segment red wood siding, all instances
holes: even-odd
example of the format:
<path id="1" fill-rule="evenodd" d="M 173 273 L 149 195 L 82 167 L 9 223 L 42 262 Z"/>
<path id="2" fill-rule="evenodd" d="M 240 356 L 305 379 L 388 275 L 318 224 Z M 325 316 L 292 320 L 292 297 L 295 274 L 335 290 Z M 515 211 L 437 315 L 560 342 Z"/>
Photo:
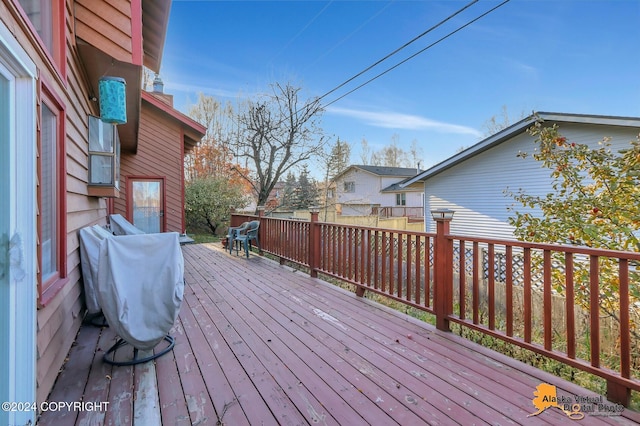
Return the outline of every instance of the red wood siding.
<path id="1" fill-rule="evenodd" d="M 87 166 L 88 134 L 87 114 L 97 114 L 97 103 L 90 102 L 86 79 L 76 50 L 73 17 L 82 7 L 81 3 L 96 7 L 91 1 L 77 2 L 70 0 L 64 1 L 64 19 L 60 31 L 65 44 L 64 66 L 58 66 L 52 62 L 52 57 L 39 46 L 38 40 L 20 14 L 18 1 L 10 1 L 0 3 L 0 20 L 14 32 L 16 39 L 29 55 L 36 65 L 41 79 L 46 82 L 47 89 L 64 110 L 64 152 L 62 161 L 66 163 L 64 178 L 66 210 L 66 236 L 66 252 L 59 254 L 66 257 L 66 272 L 67 282 L 37 313 L 37 358 L 36 363 L 37 401 L 44 401 L 52 388 L 58 373 L 81 325 L 84 303 L 82 296 L 79 245 L 77 233 L 80 228 L 97 223 L 106 223 L 106 200 L 87 196 L 88 170 Z M 121 25 L 112 19 L 113 25 Z M 120 2 L 127 6 L 129 2 Z M 122 5 L 121 10 L 128 10 Z"/>
<path id="2" fill-rule="evenodd" d="M 113 0 L 97 2 L 93 0 L 77 0 L 75 4 L 76 28 L 76 36 L 103 51 L 118 60 L 129 63 L 137 63 L 133 57 L 134 52 L 140 52 L 132 46 L 132 5 L 130 0 Z"/>
<path id="3" fill-rule="evenodd" d="M 115 212 L 126 215 L 127 186 L 126 181 L 130 175 L 137 178 L 150 177 L 165 177 L 165 215 L 166 231 L 183 232 L 183 194 L 182 190 L 183 172 L 183 143 L 181 127 L 173 120 L 169 119 L 163 114 L 143 101 L 139 133 L 138 149 L 136 155 L 126 154 L 122 155 L 121 162 L 121 188 L 120 198 L 116 199 L 114 203 Z"/>

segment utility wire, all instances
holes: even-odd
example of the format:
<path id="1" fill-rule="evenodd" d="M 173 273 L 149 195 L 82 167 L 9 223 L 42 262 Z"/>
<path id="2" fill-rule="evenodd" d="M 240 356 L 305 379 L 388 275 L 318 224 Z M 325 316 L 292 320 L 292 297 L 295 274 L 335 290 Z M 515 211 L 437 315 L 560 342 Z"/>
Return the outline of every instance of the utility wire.
<path id="1" fill-rule="evenodd" d="M 378 16 L 383 12 L 397 0 L 390 0 L 384 7 L 379 10 L 372 16 L 365 21 L 349 34 L 334 45 L 328 50 L 315 59 L 312 63 L 307 66 L 307 68 L 314 66 L 318 62 L 329 54 L 339 46 L 345 42 L 367 25 L 370 22 Z"/>
<path id="2" fill-rule="evenodd" d="M 443 41 L 465 28 L 506 4 L 511 0 L 504 0 L 503 2 L 451 32 L 429 45 L 403 60 L 356 87 L 330 102 L 321 106 L 325 108 L 342 99 L 348 95 L 365 86 L 396 68 Z M 343 86 L 382 61 L 381 60 L 365 70 L 325 94 L 317 99 L 319 100 Z"/>
<path id="3" fill-rule="evenodd" d="M 303 28 L 292 38 L 280 49 L 272 59 L 272 62 L 276 58 L 285 50 L 290 46 L 292 42 L 296 40 L 306 29 L 310 27 L 313 22 L 322 15 L 327 8 L 335 1 L 332 0 L 321 9 Z"/>
<path id="4" fill-rule="evenodd" d="M 416 41 L 442 25 L 467 9 L 480 0 L 472 0 L 472 1 L 454 13 L 450 15 L 414 38 L 369 66 L 344 82 L 321 96 L 317 99 L 318 101 L 322 99 L 341 88 L 352 81 L 373 68 L 410 45 Z"/>

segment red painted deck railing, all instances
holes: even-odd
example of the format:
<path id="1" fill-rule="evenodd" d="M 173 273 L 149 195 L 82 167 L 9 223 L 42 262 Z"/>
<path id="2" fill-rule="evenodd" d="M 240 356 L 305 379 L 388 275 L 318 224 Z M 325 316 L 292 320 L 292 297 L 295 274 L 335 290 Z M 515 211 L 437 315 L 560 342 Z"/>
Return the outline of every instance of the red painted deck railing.
<path id="1" fill-rule="evenodd" d="M 449 235 L 449 221 L 438 221 L 436 234 L 413 232 L 318 222 L 316 212 L 310 222 L 261 217 L 260 242 L 262 250 L 280 258 L 281 262 L 289 261 L 308 267 L 312 276 L 321 274 L 355 285 L 359 296 L 369 291 L 435 315 L 437 328 L 449 332 L 451 323 L 500 339 L 603 378 L 607 381 L 607 397 L 628 407 L 631 390 L 640 391 L 639 363 L 640 306 L 632 304 L 632 294 L 640 284 L 640 253 L 592 249 L 584 247 L 528 243 Z M 233 215 L 231 223 L 235 226 L 256 216 Z"/>

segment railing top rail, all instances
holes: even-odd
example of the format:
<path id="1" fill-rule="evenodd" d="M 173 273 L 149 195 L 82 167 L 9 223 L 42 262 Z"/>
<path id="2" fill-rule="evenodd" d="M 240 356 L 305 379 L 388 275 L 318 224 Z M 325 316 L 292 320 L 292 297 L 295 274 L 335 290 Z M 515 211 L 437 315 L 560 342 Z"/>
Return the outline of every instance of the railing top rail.
<path id="1" fill-rule="evenodd" d="M 540 243 L 527 242 L 515 240 L 497 239 L 465 236 L 449 234 L 446 237 L 451 240 L 461 240 L 467 242 L 474 242 L 515 247 L 535 249 L 581 254 L 624 259 L 640 261 L 640 252 L 634 252 L 605 249 L 598 249 L 585 246 L 571 245 Z"/>
<path id="2" fill-rule="evenodd" d="M 406 235 L 416 235 L 430 237 L 434 237 L 437 235 L 434 233 L 429 233 L 421 231 L 402 230 L 398 229 L 367 226 L 340 223 L 330 222 L 318 222 L 319 225 L 324 226 L 333 226 L 338 227 L 359 229 L 366 230 L 381 232 L 394 233 L 398 233 Z"/>
<path id="3" fill-rule="evenodd" d="M 451 240 L 461 240 L 467 242 L 474 242 L 523 248 L 546 250 L 557 252 L 562 252 L 632 260 L 640 261 L 640 252 L 625 251 L 606 249 L 598 249 L 585 246 L 562 244 L 537 243 L 514 240 L 465 236 L 452 234 L 448 234 L 446 237 Z M 436 233 L 429 233 L 421 231 L 398 230 L 398 229 L 356 225 L 332 222 L 316 222 L 321 226 L 332 226 L 344 228 L 350 228 L 381 232 L 394 233 L 399 233 L 405 235 L 435 237 Z M 300 220 L 284 218 L 278 218 L 263 216 L 262 219 L 286 221 L 299 223 Z M 253 214 L 235 214 L 244 217 L 258 217 Z"/>

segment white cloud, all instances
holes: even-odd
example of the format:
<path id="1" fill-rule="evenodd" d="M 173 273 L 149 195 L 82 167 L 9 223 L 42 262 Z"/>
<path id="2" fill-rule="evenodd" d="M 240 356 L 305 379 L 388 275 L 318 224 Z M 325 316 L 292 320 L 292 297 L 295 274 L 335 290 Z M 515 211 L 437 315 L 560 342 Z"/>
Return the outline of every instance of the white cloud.
<path id="1" fill-rule="evenodd" d="M 386 128 L 413 130 L 430 130 L 442 133 L 466 134 L 478 137 L 482 136 L 481 132 L 473 128 L 455 124 L 441 122 L 414 115 L 391 112 L 379 112 L 351 109 L 346 108 L 328 107 L 327 112 L 331 114 L 341 115 L 355 118 L 360 120 L 371 126 Z"/>

